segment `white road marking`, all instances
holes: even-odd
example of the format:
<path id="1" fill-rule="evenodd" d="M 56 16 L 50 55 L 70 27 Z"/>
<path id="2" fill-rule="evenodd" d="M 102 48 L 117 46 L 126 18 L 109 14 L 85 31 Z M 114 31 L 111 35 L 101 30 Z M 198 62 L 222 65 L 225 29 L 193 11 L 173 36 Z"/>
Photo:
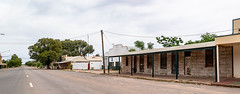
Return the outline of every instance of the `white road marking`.
<path id="1" fill-rule="evenodd" d="M 33 84 L 31 82 L 29 83 L 30 87 L 33 87 Z"/>
<path id="2" fill-rule="evenodd" d="M 27 74 L 26 77 L 29 77 Z"/>

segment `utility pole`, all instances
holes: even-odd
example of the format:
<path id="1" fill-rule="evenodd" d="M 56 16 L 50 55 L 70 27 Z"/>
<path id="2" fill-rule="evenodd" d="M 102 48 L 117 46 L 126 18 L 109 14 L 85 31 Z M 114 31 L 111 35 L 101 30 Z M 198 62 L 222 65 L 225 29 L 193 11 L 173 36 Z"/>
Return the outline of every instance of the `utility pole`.
<path id="1" fill-rule="evenodd" d="M 103 34 L 103 30 L 101 30 L 101 35 L 102 45 L 102 49 L 103 61 L 103 72 L 105 75 L 105 58 L 104 51 L 104 47 Z"/>
<path id="2" fill-rule="evenodd" d="M 89 42 L 89 34 L 87 34 L 87 39 L 88 45 L 90 45 Z M 89 56 L 89 54 L 86 55 Z"/>
<path id="3" fill-rule="evenodd" d="M 88 43 L 89 45 L 89 34 L 87 34 Z"/>

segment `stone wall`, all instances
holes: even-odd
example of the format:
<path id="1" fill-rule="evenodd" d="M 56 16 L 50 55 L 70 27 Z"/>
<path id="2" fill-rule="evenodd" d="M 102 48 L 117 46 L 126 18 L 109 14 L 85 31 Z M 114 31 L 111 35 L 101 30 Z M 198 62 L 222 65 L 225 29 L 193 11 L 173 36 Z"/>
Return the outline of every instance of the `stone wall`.
<path id="1" fill-rule="evenodd" d="M 220 77 L 231 77 L 233 76 L 232 73 L 233 75 L 232 71 L 232 67 L 233 63 L 232 65 L 233 57 L 232 49 L 231 45 L 230 47 L 219 46 L 219 55 L 220 53 L 219 58 L 219 62 L 220 60 L 219 65 L 220 73 Z"/>
<path id="2" fill-rule="evenodd" d="M 206 67 L 206 51 L 204 50 L 193 50 L 195 51 L 191 51 L 191 56 L 187 57 L 184 56 L 184 52 L 180 52 L 178 53 L 179 71 L 179 75 L 198 76 L 203 76 L 214 77 L 215 75 L 215 57 L 213 54 L 213 67 Z M 219 48 L 220 56 L 220 76 L 223 77 L 231 77 L 232 75 L 232 47 L 221 47 Z M 172 69 L 172 53 L 167 53 L 167 69 L 162 69 L 160 68 L 161 54 L 154 54 L 154 69 L 155 75 L 174 75 L 171 73 Z M 147 55 L 144 55 L 144 72 L 140 72 L 140 56 L 136 56 L 137 58 L 137 73 L 150 74 L 152 74 L 152 68 L 147 68 Z M 130 73 L 131 72 L 130 67 L 131 69 L 131 56 L 129 56 L 128 59 L 129 64 L 128 66 L 124 66 L 126 65 L 125 60 L 126 60 L 125 57 L 122 57 L 122 72 L 126 73 Z M 134 57 L 133 59 L 133 67 L 134 65 Z"/>
<path id="3" fill-rule="evenodd" d="M 213 67 L 206 67 L 206 51 L 204 50 L 197 50 L 195 51 L 191 51 L 191 56 L 189 57 L 185 57 L 185 72 L 186 74 L 184 75 L 200 76 L 214 76 L 215 74 L 215 64 L 214 66 L 215 59 L 213 55 Z"/>

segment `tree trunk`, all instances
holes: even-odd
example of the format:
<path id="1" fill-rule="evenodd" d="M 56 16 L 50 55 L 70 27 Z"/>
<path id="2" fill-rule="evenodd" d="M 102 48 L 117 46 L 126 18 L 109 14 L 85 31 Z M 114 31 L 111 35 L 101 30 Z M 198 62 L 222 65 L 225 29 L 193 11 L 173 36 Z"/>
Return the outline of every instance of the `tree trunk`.
<path id="1" fill-rule="evenodd" d="M 47 69 L 50 69 L 50 64 L 48 64 L 47 67 Z"/>

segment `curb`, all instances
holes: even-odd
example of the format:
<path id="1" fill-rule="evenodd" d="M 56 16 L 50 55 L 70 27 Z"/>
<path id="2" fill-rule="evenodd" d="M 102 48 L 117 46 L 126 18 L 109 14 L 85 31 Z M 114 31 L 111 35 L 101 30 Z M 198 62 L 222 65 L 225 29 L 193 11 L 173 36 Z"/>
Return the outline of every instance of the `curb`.
<path id="1" fill-rule="evenodd" d="M 108 75 L 113 76 L 124 77 L 138 79 L 148 80 L 155 81 L 171 82 L 177 83 L 190 84 L 207 85 L 211 85 L 213 83 L 206 83 L 196 82 L 184 80 L 172 80 L 162 79 L 150 78 L 135 76 L 129 76 L 125 75 L 111 74 L 100 74 L 103 75 Z"/>
<path id="2" fill-rule="evenodd" d="M 163 79 L 149 78 L 136 76 L 132 76 L 115 74 L 105 74 L 101 73 L 97 75 L 103 75 L 114 76 L 123 77 L 137 79 L 149 80 L 154 81 L 170 82 L 178 83 L 187 84 L 192 84 L 201 85 L 216 86 L 228 87 L 235 88 L 240 88 L 240 86 L 232 85 L 217 84 L 212 82 L 213 83 L 208 83 L 196 82 L 184 80 L 171 80 Z M 86 72 L 80 71 L 79 72 L 83 73 L 98 74 L 96 73 Z"/>
<path id="3" fill-rule="evenodd" d="M 229 84 L 230 85 L 220 84 L 213 83 L 212 86 L 220 86 L 227 87 L 236 88 L 240 88 L 240 86 Z"/>
<path id="4" fill-rule="evenodd" d="M 123 75 L 113 74 L 100 74 L 103 75 L 116 76 L 120 77 L 124 77 L 138 79 L 148 80 L 155 81 L 170 82 L 178 83 L 187 84 L 194 84 L 201 85 L 216 86 L 229 87 L 236 88 L 240 88 L 240 86 L 232 85 L 225 85 L 221 84 L 209 83 L 196 82 L 184 80 L 171 80 L 163 79 L 149 78 L 142 77 L 136 76 L 138 77 L 134 76 L 136 77 L 132 76 Z"/>

